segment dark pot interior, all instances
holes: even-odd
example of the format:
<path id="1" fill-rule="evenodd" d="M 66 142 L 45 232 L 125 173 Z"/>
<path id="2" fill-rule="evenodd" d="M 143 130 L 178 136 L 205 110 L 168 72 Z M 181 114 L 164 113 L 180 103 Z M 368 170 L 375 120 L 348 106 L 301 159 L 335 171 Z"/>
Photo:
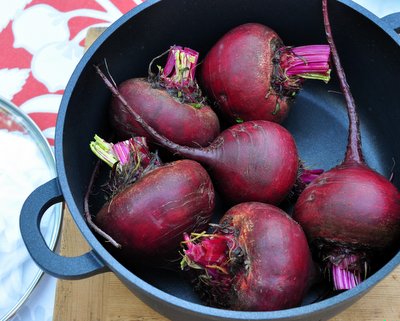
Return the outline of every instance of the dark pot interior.
<path id="1" fill-rule="evenodd" d="M 163 301 L 162 293 L 166 292 L 173 296 L 192 302 L 200 302 L 189 286 L 175 273 L 155 270 L 135 271 L 136 276 L 126 270 L 115 261 L 105 248 L 103 242 L 90 231 L 83 218 L 83 200 L 96 159 L 89 150 L 89 143 L 95 133 L 106 138 L 110 132 L 107 114 L 110 93 L 94 71 L 93 64 L 102 64 L 105 58 L 116 83 L 132 77 L 145 76 L 150 60 L 164 51 L 172 44 L 183 45 L 198 50 L 202 57 L 217 39 L 231 28 L 246 22 L 257 22 L 265 24 L 276 30 L 286 45 L 294 45 L 326 43 L 323 26 L 320 0 L 299 1 L 293 0 L 279 1 L 269 0 L 247 1 L 234 0 L 228 1 L 203 0 L 199 1 L 165 0 L 160 2 L 149 0 L 124 16 L 107 30 L 88 51 L 76 69 L 66 89 L 60 110 L 56 133 L 56 160 L 61 187 L 67 203 L 79 228 L 97 253 L 126 284 L 154 307 L 154 303 L 148 293 L 154 291 L 157 301 Z M 366 159 L 370 166 L 387 177 L 393 174 L 393 183 L 400 187 L 399 169 L 400 151 L 400 127 L 395 123 L 400 117 L 400 109 L 397 100 L 398 77 L 400 73 L 399 44 L 392 35 L 357 6 L 353 5 L 357 10 L 339 2 L 331 1 L 329 6 L 333 33 L 360 115 L 363 147 Z M 284 124 L 294 135 L 302 159 L 310 167 L 328 169 L 338 164 L 343 159 L 347 138 L 347 117 L 335 74 L 332 71 L 332 80 L 328 85 L 318 82 L 308 81 L 294 103 L 289 117 Z M 213 315 L 209 320 L 235 319 L 270 320 L 277 319 L 300 320 L 325 319 L 345 308 L 398 264 L 398 257 L 382 268 L 399 249 L 395 250 L 374 269 L 379 271 L 375 279 L 367 280 L 362 287 L 307 307 L 269 314 L 233 314 L 215 309 L 206 310 L 200 305 L 187 305 L 202 314 L 202 321 Z M 316 301 L 326 288 L 322 286 L 308 296 L 304 304 Z M 170 317 L 174 317 L 169 308 L 155 307 Z M 93 197 L 93 211 L 104 200 Z M 183 301 L 177 300 L 171 310 L 178 311 Z M 146 285 L 137 284 L 138 280 L 144 280 Z M 190 320 L 196 320 L 196 315 L 190 314 Z"/>

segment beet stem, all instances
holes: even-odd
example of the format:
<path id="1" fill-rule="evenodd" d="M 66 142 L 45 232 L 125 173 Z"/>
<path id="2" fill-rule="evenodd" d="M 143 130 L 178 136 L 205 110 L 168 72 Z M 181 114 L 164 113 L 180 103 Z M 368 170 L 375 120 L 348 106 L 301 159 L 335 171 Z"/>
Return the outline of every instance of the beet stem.
<path id="1" fill-rule="evenodd" d="M 184 240 L 181 245 L 185 247 L 183 257 L 181 261 L 181 269 L 192 268 L 198 270 L 204 270 L 207 276 L 207 279 L 202 278 L 204 282 L 209 282 L 223 286 L 227 289 L 231 286 L 232 278 L 230 266 L 234 264 L 233 253 L 239 251 L 239 247 L 232 232 L 228 233 L 220 233 L 208 234 L 204 233 L 191 233 L 191 235 L 184 233 Z"/>
<path id="2" fill-rule="evenodd" d="M 361 275 L 359 271 L 349 270 L 348 267 L 355 263 L 358 259 L 357 256 L 349 255 L 343 259 L 341 263 L 337 265 L 332 263 L 332 269 L 333 281 L 335 290 L 347 290 L 353 288 L 359 284 L 360 284 L 362 280 Z"/>
<path id="3" fill-rule="evenodd" d="M 322 174 L 325 171 L 322 169 L 308 169 L 302 168 L 301 173 L 299 178 L 302 184 L 307 185 L 309 184 Z"/>
<path id="4" fill-rule="evenodd" d="M 360 164 L 364 164 L 364 157 L 361 148 L 361 138 L 359 126 L 359 121 L 354 100 L 347 82 L 345 73 L 340 60 L 333 38 L 328 12 L 327 0 L 322 0 L 322 7 L 325 30 L 327 41 L 331 49 L 332 58 L 337 72 L 340 85 L 346 101 L 349 123 L 348 145 L 346 151 L 344 162 L 355 162 Z"/>
<path id="5" fill-rule="evenodd" d="M 113 245 L 113 246 L 117 248 L 121 248 L 121 245 L 117 242 L 109 235 L 106 233 L 101 229 L 93 222 L 89 207 L 89 198 L 92 192 L 92 188 L 94 183 L 95 178 L 98 172 L 100 165 L 100 158 L 96 163 L 95 167 L 91 176 L 87 190 L 84 199 L 84 212 L 86 220 L 91 228 L 100 235 Z"/>
<path id="6" fill-rule="evenodd" d="M 282 51 L 287 51 L 287 54 L 282 56 L 281 67 L 284 69 L 287 76 L 297 76 L 303 78 L 321 80 L 327 83 L 330 79 L 330 68 L 329 63 L 330 49 L 328 45 L 307 45 L 309 46 L 292 47 L 294 48 L 284 47 Z"/>
<path id="7" fill-rule="evenodd" d="M 103 139 L 97 135 L 94 135 L 94 140 L 90 142 L 90 148 L 94 154 L 112 168 L 114 167 L 114 165 L 118 163 L 118 158 L 113 151 L 113 144 L 107 142 Z"/>
<path id="8" fill-rule="evenodd" d="M 186 88 L 189 90 L 194 90 L 195 82 L 195 72 L 197 65 L 199 54 L 198 52 L 189 48 L 184 48 L 180 46 L 173 46 L 170 50 L 168 58 L 165 66 L 162 72 L 162 78 L 165 83 L 167 88 L 175 88 L 179 90 L 185 90 Z"/>
<path id="9" fill-rule="evenodd" d="M 154 88 L 164 88 L 172 97 L 176 98 L 179 102 L 184 103 L 199 109 L 204 106 L 205 99 L 197 82 L 195 76 L 199 56 L 198 52 L 190 48 L 175 45 L 170 47 L 167 51 L 156 57 L 150 62 L 148 69 L 148 82 L 151 83 Z M 152 72 L 152 67 L 155 61 L 166 54 L 168 54 L 167 61 L 163 68 L 157 64 L 158 72 L 157 74 Z M 116 88 L 118 87 L 114 84 Z"/>

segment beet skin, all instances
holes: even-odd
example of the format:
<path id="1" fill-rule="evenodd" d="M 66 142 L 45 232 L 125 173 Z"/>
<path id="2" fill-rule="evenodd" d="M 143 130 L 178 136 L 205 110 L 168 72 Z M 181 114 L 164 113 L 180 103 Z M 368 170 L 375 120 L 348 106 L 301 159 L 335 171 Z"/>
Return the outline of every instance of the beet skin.
<path id="1" fill-rule="evenodd" d="M 204 229 L 210 220 L 214 206 L 214 189 L 211 181 L 206 171 L 199 163 L 189 160 L 181 160 L 158 167 L 147 174 L 118 194 L 105 204 L 96 216 L 95 221 L 98 226 L 112 237 L 119 243 L 124 254 L 132 258 L 143 258 L 152 261 L 160 261 L 171 256 L 177 258 L 179 246 L 182 239 L 182 234 Z"/>

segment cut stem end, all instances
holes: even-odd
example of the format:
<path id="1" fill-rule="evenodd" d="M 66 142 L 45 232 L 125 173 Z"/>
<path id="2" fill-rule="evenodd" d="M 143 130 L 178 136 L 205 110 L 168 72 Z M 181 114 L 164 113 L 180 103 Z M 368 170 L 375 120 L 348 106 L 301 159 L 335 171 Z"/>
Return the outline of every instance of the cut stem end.
<path id="1" fill-rule="evenodd" d="M 278 52 L 280 56 L 279 61 L 282 85 L 288 90 L 298 91 L 304 79 L 310 79 L 321 80 L 327 83 L 330 79 L 330 74 L 331 70 L 329 62 L 330 58 L 330 49 L 329 45 L 306 45 L 308 46 L 290 47 L 281 47 Z"/>
<path id="2" fill-rule="evenodd" d="M 355 287 L 359 284 L 367 277 L 368 269 L 368 265 L 365 259 L 365 253 L 344 253 L 340 254 L 330 255 L 328 258 L 333 285 L 335 290 L 347 290 L 351 289 Z"/>
<path id="3" fill-rule="evenodd" d="M 174 45 L 170 47 L 166 63 L 164 67 L 158 66 L 158 75 L 154 76 L 154 74 L 149 72 L 150 80 L 151 81 L 158 86 L 168 91 L 170 95 L 174 97 L 181 102 L 189 104 L 196 108 L 201 108 L 205 99 L 203 96 L 195 77 L 195 72 L 197 67 L 199 56 L 198 52 L 189 48 Z"/>
<path id="4" fill-rule="evenodd" d="M 213 285 L 220 289 L 225 289 L 227 292 L 231 286 L 232 274 L 232 270 L 237 262 L 236 255 L 241 251 L 232 232 L 224 233 L 218 231 L 219 227 L 217 225 L 217 230 L 214 234 L 200 233 L 192 233 L 190 236 L 185 233 L 182 245 L 185 249 L 181 263 L 181 268 L 184 269 L 190 268 L 198 271 L 200 278 L 204 284 Z"/>

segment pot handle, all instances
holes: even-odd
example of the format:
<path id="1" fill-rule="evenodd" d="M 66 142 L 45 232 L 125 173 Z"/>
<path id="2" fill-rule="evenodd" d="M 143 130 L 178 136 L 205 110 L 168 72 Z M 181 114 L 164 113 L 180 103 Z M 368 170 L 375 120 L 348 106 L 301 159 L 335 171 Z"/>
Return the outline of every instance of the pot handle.
<path id="1" fill-rule="evenodd" d="M 51 180 L 35 189 L 28 197 L 24 203 L 20 215 L 20 229 L 23 240 L 29 253 L 37 265 L 45 272 L 55 277 L 62 279 L 78 279 L 88 277 L 108 270 L 102 261 L 99 260 L 93 250 L 86 253 L 80 256 L 72 257 L 67 257 L 61 256 L 51 250 L 47 245 L 40 230 L 40 222 L 43 215 L 49 207 L 64 200 L 59 183 L 58 177 Z"/>
<path id="2" fill-rule="evenodd" d="M 399 34 L 400 34 L 400 12 L 396 12 L 385 16 L 381 18 L 381 19 L 389 25 L 392 29 Z"/>

